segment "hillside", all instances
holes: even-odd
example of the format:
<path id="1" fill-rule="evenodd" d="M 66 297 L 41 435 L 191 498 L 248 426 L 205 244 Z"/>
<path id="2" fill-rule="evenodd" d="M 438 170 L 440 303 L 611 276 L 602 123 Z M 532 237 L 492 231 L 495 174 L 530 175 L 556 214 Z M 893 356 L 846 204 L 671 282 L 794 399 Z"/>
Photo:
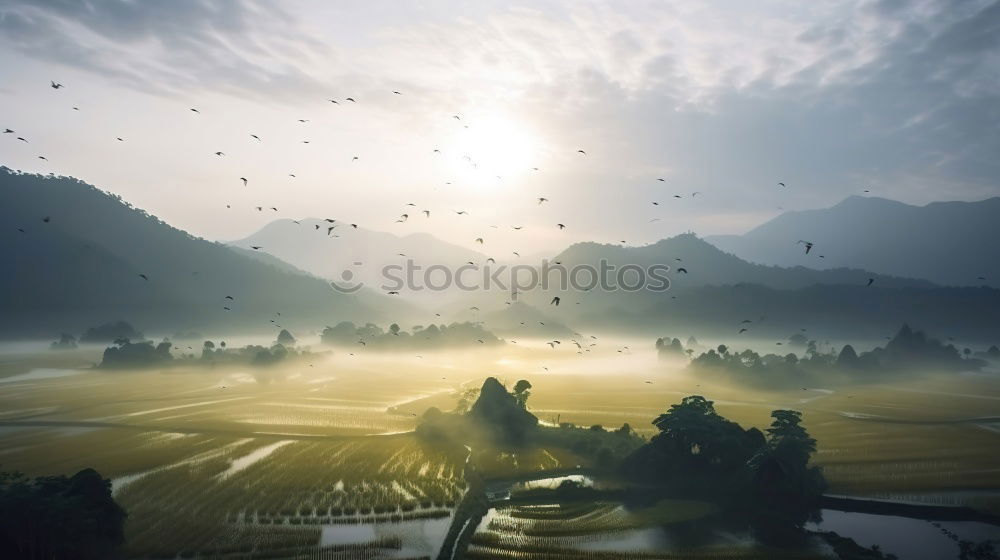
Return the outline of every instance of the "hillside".
<path id="1" fill-rule="evenodd" d="M 346 296 L 331 289 L 324 281 L 289 271 L 286 265 L 272 265 L 238 253 L 225 246 L 191 236 L 114 196 L 73 178 L 20 174 L 3 167 L 0 171 L 0 219 L 9 229 L 0 239 L 0 256 L 5 264 L 0 271 L 0 334 L 7 336 L 52 335 L 59 332 L 74 332 L 109 320 L 126 319 L 146 332 L 179 329 L 256 331 L 274 329 L 275 323 L 301 327 L 349 318 L 377 320 L 380 296 L 365 294 Z"/>
<path id="2" fill-rule="evenodd" d="M 783 266 L 806 266 L 816 269 L 843 267 L 861 268 L 884 274 L 925 279 L 939 284 L 962 286 L 1000 285 L 1000 247 L 990 241 L 1000 237 L 1000 197 L 974 202 L 936 202 L 920 207 L 880 198 L 853 196 L 830 208 L 785 213 L 742 235 L 711 236 L 705 239 L 723 250 L 752 262 Z M 796 242 L 802 238 L 816 244 L 808 256 Z"/>

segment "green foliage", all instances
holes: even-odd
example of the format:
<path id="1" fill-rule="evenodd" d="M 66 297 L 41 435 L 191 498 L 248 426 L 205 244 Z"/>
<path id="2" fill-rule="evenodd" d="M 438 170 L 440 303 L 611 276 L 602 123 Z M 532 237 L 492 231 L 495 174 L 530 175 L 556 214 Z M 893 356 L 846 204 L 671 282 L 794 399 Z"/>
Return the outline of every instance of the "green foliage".
<path id="1" fill-rule="evenodd" d="M 0 473 L 0 558 L 32 558 L 56 560 L 106 560 L 119 557 L 118 547 L 123 543 L 125 512 L 111 497 L 110 482 L 92 469 L 83 469 L 71 477 L 61 476 L 39 477 L 31 480 L 18 473 Z"/>

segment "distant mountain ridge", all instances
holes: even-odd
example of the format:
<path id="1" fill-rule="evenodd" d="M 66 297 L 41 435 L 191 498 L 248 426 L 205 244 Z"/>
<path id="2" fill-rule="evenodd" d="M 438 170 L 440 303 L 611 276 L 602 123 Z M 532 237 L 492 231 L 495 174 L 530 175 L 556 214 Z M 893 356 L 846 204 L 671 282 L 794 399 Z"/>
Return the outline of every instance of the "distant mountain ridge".
<path id="1" fill-rule="evenodd" d="M 829 208 L 785 213 L 741 235 L 718 235 L 704 238 L 710 243 L 751 262 L 781 266 L 805 266 L 818 269 L 841 267 L 861 268 L 882 274 L 924 279 L 938 284 L 959 286 L 1000 285 L 1000 246 L 994 240 L 1000 239 L 1000 196 L 975 202 L 935 202 L 920 207 L 882 198 L 852 196 Z M 815 244 L 807 256 L 797 240 L 808 240 Z"/>
<path id="2" fill-rule="evenodd" d="M 345 271 L 350 271 L 351 281 L 359 281 L 376 288 L 385 282 L 381 272 L 383 267 L 390 264 L 400 264 L 409 259 L 424 267 L 435 264 L 456 268 L 468 262 L 482 263 L 487 259 L 485 255 L 441 240 L 428 233 L 422 232 L 400 235 L 353 226 L 339 221 L 330 222 L 324 219 L 308 218 L 297 222 L 287 219 L 276 220 L 245 238 L 229 242 L 231 246 L 247 249 L 258 245 L 261 250 L 297 268 L 323 278 L 341 281 Z"/>
<path id="3" fill-rule="evenodd" d="M 54 335 L 61 331 L 74 332 L 98 324 L 123 318 L 149 334 L 158 329 L 184 329 L 271 330 L 278 324 L 326 323 L 347 318 L 370 320 L 379 317 L 382 297 L 369 294 L 341 295 L 324 281 L 292 272 L 277 261 L 267 264 L 225 246 L 190 235 L 98 188 L 72 178 L 23 174 L 0 167 L 0 220 L 10 228 L 0 239 L 0 259 L 6 264 L 0 268 L 0 334 L 7 336 Z"/>

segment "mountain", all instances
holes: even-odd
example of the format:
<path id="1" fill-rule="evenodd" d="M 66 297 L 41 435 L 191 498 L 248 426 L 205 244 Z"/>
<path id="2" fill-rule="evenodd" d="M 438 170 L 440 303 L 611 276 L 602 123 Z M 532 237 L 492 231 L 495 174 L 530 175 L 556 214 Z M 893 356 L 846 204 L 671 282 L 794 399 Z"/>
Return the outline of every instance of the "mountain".
<path id="1" fill-rule="evenodd" d="M 0 167 L 0 220 L 7 228 L 0 241 L 0 334 L 8 337 L 51 336 L 60 332 L 79 332 L 88 327 L 123 318 L 147 333 L 178 329 L 259 331 L 276 329 L 275 325 L 312 327 L 351 318 L 361 321 L 380 319 L 388 298 L 366 292 L 348 296 L 335 291 L 323 280 L 295 273 L 285 263 L 265 262 L 237 252 L 228 247 L 189 235 L 115 196 L 73 178 L 23 174 Z"/>
<path id="2" fill-rule="evenodd" d="M 1000 290 L 985 287 L 969 288 L 940 287 L 927 281 L 881 275 L 858 269 L 817 270 L 804 267 L 783 268 L 750 263 L 723 251 L 692 234 L 684 234 L 639 248 L 578 242 L 553 259 L 568 271 L 589 269 L 599 271 L 603 261 L 617 270 L 628 264 L 644 268 L 654 264 L 669 263 L 669 289 L 659 291 L 588 288 L 589 273 L 578 273 L 577 285 L 562 285 L 559 269 L 538 272 L 541 278 L 549 277 L 548 287 L 520 293 L 521 301 L 547 311 L 553 319 L 581 330 L 599 328 L 638 332 L 660 329 L 686 336 L 734 336 L 744 327 L 750 330 L 745 336 L 786 337 L 802 328 L 814 329 L 814 334 L 834 338 L 880 336 L 893 333 L 905 322 L 979 340 L 993 340 L 1000 336 L 1000 326 L 994 319 L 1000 312 Z M 558 306 L 551 301 L 555 295 L 561 298 Z M 616 283 L 613 275 L 608 274 L 613 288 Z M 634 274 L 625 277 L 633 283 Z"/>
<path id="3" fill-rule="evenodd" d="M 817 269 L 844 267 L 862 268 L 883 274 L 925 279 L 939 284 L 961 286 L 1000 285 L 1000 246 L 992 241 L 1000 238 L 1000 197 L 974 202 L 936 202 L 919 207 L 881 198 L 853 196 L 830 208 L 785 213 L 742 235 L 710 236 L 706 240 L 723 250 L 752 262 L 783 266 L 806 266 Z M 798 240 L 808 240 L 815 244 L 807 256 Z"/>
<path id="4" fill-rule="evenodd" d="M 307 219 L 297 222 L 283 218 L 270 223 L 244 239 L 230 242 L 233 247 L 248 248 L 258 246 L 265 252 L 297 268 L 330 280 L 343 281 L 345 271 L 349 272 L 350 282 L 361 281 L 377 290 L 385 281 L 381 270 L 387 265 L 402 265 L 408 258 L 425 269 L 431 265 L 444 265 L 453 270 L 469 261 L 482 264 L 487 257 L 482 254 L 441 240 L 427 233 L 415 233 L 403 236 L 353 226 L 338 221 L 330 222 L 324 219 Z M 399 289 L 403 296 L 408 295 L 405 289 Z M 428 295 L 425 289 L 421 296 Z"/>

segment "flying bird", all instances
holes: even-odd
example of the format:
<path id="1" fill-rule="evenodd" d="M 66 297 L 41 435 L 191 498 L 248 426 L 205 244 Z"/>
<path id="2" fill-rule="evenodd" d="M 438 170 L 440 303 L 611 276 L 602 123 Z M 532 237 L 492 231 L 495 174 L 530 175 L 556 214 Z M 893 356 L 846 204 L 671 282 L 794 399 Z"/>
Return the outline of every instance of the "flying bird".
<path id="1" fill-rule="evenodd" d="M 54 89 L 59 89 L 65 87 L 63 84 L 55 82 L 56 81 L 50 81 L 50 87 Z"/>
<path id="2" fill-rule="evenodd" d="M 188 109 L 192 112 L 201 114 L 200 113 L 200 111 L 194 108 L 193 108 Z"/>
<path id="3" fill-rule="evenodd" d="M 23 137 L 17 137 L 16 139 L 23 142 L 28 143 L 28 141 Z"/>
<path id="4" fill-rule="evenodd" d="M 254 250 L 258 250 L 262 249 L 262 246 L 252 246 L 250 247 Z"/>
<path id="5" fill-rule="evenodd" d="M 777 185 L 779 186 L 784 187 L 786 186 L 785 183 L 781 182 L 778 182 Z"/>
<path id="6" fill-rule="evenodd" d="M 138 276 L 142 278 L 144 280 L 148 281 L 148 277 L 144 274 L 138 274 Z"/>
<path id="7" fill-rule="evenodd" d="M 11 129 L 7 128 L 6 128 L 3 133 L 6 134 L 14 133 L 15 131 Z"/>
<path id="8" fill-rule="evenodd" d="M 251 137 L 255 139 L 259 142 L 262 140 L 258 136 L 254 134 L 250 134 Z"/>
<path id="9" fill-rule="evenodd" d="M 554 305 L 558 306 L 559 305 L 561 300 L 559 296 L 556 296 L 551 300 L 550 305 Z"/>
<path id="10" fill-rule="evenodd" d="M 874 278 L 870 278 L 867 280 L 866 287 L 870 287 L 873 283 L 874 282 Z"/>
<path id="11" fill-rule="evenodd" d="M 809 241 L 802 240 L 798 240 L 797 244 L 804 244 L 805 246 L 805 254 L 808 254 L 813 247 L 813 243 Z"/>
<path id="12" fill-rule="evenodd" d="M 584 150 L 580 149 L 581 150 L 577 150 L 577 153 L 579 153 L 583 155 L 586 155 L 586 152 Z"/>
<path id="13" fill-rule="evenodd" d="M 686 268 L 680 267 L 676 270 L 680 273 L 684 273 L 687 274 L 688 272 Z"/>
<path id="14" fill-rule="evenodd" d="M 475 239 L 475 242 L 481 244 L 481 246 L 484 242 L 483 238 L 480 237 Z"/>
<path id="15" fill-rule="evenodd" d="M 214 155 L 219 156 L 221 156 L 219 157 L 226 155 L 223 152 L 219 151 L 218 151 L 214 153 Z"/>
<path id="16" fill-rule="evenodd" d="M 428 210 L 423 210 L 422 212 L 424 213 L 427 218 L 429 218 L 430 214 L 430 211 Z"/>
<path id="17" fill-rule="evenodd" d="M 741 328 L 738 333 L 739 334 L 743 334 L 741 333 L 745 332 L 749 330 L 746 328 Z"/>
<path id="18" fill-rule="evenodd" d="M 548 201 L 548 199 L 543 197 L 540 197 L 536 200 L 538 201 L 538 205 L 540 205 L 543 203 Z"/>
<path id="19" fill-rule="evenodd" d="M 241 177 L 240 180 L 243 182 L 244 186 L 247 186 L 248 181 L 247 180 L 245 177 Z"/>
<path id="20" fill-rule="evenodd" d="M 560 223 L 556 224 L 560 230 L 566 229 L 565 228 L 566 226 L 564 224 Z"/>
<path id="21" fill-rule="evenodd" d="M 356 101 L 355 99 L 351 97 L 347 97 L 346 100 L 347 101 L 354 103 L 356 103 Z"/>

